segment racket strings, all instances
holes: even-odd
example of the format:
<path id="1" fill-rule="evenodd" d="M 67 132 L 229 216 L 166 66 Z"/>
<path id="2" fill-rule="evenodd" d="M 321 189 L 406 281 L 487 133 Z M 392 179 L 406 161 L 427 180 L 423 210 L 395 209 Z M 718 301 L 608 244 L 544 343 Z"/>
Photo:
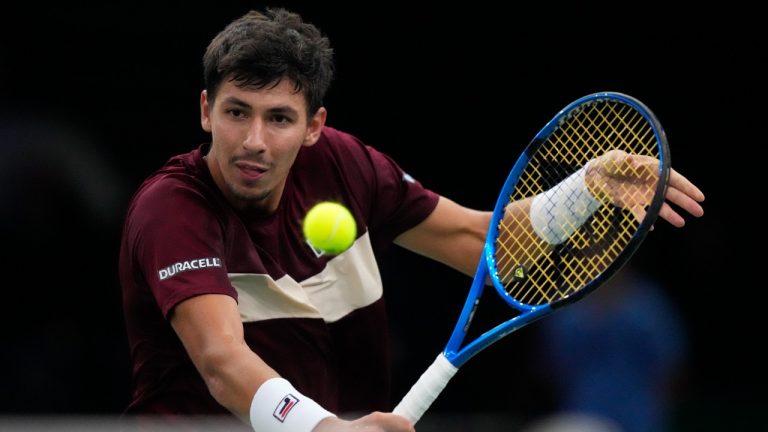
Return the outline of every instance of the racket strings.
<path id="1" fill-rule="evenodd" d="M 495 267 L 496 274 L 510 296 L 520 303 L 532 305 L 551 303 L 565 298 L 581 290 L 592 282 L 615 261 L 637 231 L 639 224 L 637 207 L 647 205 L 650 201 L 648 194 L 637 193 L 641 185 L 631 185 L 626 191 L 613 192 L 614 199 L 603 189 L 590 190 L 603 204 L 587 221 L 579 225 L 571 220 L 565 221 L 572 235 L 562 244 L 554 246 L 543 241 L 530 229 L 523 228 L 530 223 L 525 214 L 508 213 L 499 224 L 496 242 Z M 533 154 L 510 195 L 510 203 L 540 194 L 553 187 L 595 158 L 613 150 L 620 150 L 629 154 L 658 158 L 658 148 L 654 129 L 644 116 L 632 106 L 616 100 L 598 100 L 575 109 L 561 120 L 558 126 Z M 655 181 L 654 172 L 646 167 L 618 160 L 604 168 L 613 174 L 643 181 Z"/>

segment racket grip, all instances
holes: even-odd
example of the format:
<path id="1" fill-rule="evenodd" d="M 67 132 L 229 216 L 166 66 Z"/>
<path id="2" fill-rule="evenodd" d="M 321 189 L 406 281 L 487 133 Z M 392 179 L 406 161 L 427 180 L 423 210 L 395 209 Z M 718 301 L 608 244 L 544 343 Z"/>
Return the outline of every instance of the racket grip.
<path id="1" fill-rule="evenodd" d="M 444 354 L 440 353 L 435 360 L 421 376 L 399 403 L 394 409 L 393 413 L 400 415 L 410 420 L 415 424 L 435 400 L 445 387 L 450 379 L 454 376 L 458 368 L 451 364 Z"/>

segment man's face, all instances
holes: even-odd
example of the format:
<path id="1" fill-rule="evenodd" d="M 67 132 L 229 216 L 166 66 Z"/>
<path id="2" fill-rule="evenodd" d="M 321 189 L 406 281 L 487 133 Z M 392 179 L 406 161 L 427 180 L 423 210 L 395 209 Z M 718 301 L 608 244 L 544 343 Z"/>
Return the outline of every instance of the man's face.
<path id="1" fill-rule="evenodd" d="M 231 81 L 224 82 L 219 88 L 214 104 L 210 106 L 206 91 L 201 94 L 201 121 L 203 129 L 212 134 L 212 146 L 206 160 L 214 180 L 225 196 L 236 209 L 260 209 L 266 212 L 274 211 L 279 203 L 288 173 L 301 147 L 313 145 L 317 140 L 325 120 L 325 109 L 321 108 L 311 119 L 307 119 L 307 108 L 305 98 L 301 92 L 295 92 L 293 82 L 284 79 L 277 86 L 260 89 L 240 88 Z"/>

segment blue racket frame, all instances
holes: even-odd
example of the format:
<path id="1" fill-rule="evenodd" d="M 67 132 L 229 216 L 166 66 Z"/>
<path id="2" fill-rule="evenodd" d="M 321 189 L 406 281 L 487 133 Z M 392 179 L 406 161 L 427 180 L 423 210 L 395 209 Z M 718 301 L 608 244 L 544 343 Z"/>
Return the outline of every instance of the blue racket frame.
<path id="1" fill-rule="evenodd" d="M 601 284 L 621 268 L 637 249 L 655 221 L 664 200 L 669 172 L 670 163 L 666 136 L 658 120 L 645 105 L 633 97 L 618 92 L 601 92 L 588 95 L 576 100 L 561 110 L 541 129 L 518 159 L 507 177 L 495 206 L 483 251 L 471 288 L 451 336 L 443 352 L 448 361 L 458 368 L 483 349 L 512 332 L 545 316 L 555 309 L 575 301 Z M 649 208 L 634 237 L 616 260 L 609 265 L 601 274 L 576 293 L 570 296 L 551 304 L 532 306 L 518 302 L 507 294 L 504 285 L 496 276 L 495 244 L 499 223 L 509 202 L 509 197 L 533 154 L 559 125 L 562 119 L 578 107 L 600 99 L 613 99 L 634 107 L 651 124 L 657 142 L 661 147 L 659 153 L 659 179 L 654 199 Z M 498 294 L 508 303 L 522 313 L 492 328 L 462 348 L 468 329 L 485 288 L 485 281 L 489 276 Z"/>

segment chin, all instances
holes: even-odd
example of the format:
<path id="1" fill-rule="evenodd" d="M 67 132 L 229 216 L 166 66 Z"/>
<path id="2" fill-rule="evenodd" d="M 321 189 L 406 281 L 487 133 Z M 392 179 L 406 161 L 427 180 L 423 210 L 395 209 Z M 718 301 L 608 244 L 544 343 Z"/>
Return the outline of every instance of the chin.
<path id="1" fill-rule="evenodd" d="M 262 202 L 266 200 L 270 195 L 270 191 L 256 190 L 245 188 L 236 188 L 232 190 L 232 194 L 236 199 L 242 203 L 250 206 L 257 205 Z"/>

